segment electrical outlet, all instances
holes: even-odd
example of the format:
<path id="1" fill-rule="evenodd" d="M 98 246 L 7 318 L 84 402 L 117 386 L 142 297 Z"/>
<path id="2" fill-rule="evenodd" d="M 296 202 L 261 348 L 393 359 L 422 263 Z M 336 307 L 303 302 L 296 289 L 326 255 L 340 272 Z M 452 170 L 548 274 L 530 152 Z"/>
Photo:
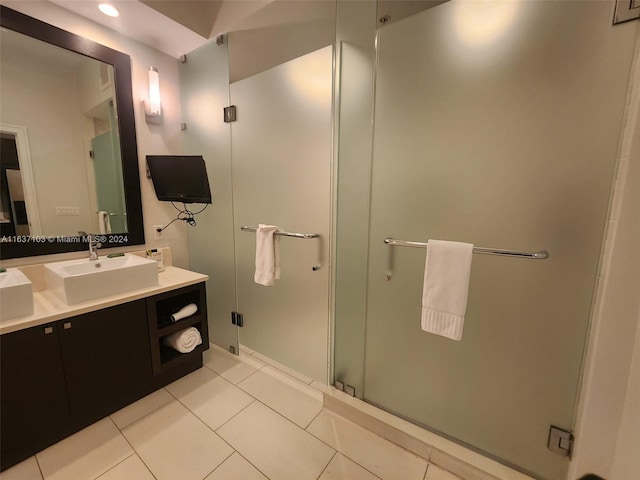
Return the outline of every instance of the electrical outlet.
<path id="1" fill-rule="evenodd" d="M 153 225 L 153 231 L 154 239 L 157 240 L 163 239 L 163 233 L 162 228 L 163 230 L 163 225 Z"/>
<path id="2" fill-rule="evenodd" d="M 80 215 L 80 211 L 79 207 L 55 207 L 55 211 L 57 216 L 78 216 Z"/>

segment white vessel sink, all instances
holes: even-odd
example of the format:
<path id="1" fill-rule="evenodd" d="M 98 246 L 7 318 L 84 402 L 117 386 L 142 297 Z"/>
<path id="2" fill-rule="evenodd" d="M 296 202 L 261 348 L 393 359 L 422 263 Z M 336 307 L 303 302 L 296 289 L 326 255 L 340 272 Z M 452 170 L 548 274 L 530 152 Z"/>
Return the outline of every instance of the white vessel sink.
<path id="1" fill-rule="evenodd" d="M 157 261 L 126 253 L 124 256 L 109 258 L 101 258 L 94 261 L 87 259 L 58 262 L 45 265 L 46 278 L 48 289 L 69 305 L 158 285 Z"/>
<path id="2" fill-rule="evenodd" d="M 0 273 L 0 321 L 8 320 L 19 317 L 30 315 L 34 313 L 32 285 L 26 275 L 16 268 L 9 268 L 4 272 Z"/>

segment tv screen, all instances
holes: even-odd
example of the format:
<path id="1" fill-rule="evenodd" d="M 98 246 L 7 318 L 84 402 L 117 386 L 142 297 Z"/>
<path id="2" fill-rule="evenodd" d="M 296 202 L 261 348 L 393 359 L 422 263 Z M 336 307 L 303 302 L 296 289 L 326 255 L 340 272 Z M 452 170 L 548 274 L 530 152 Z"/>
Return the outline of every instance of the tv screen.
<path id="1" fill-rule="evenodd" d="M 211 203 L 211 196 L 205 162 L 202 156 L 176 155 L 146 155 L 147 163 L 158 201 L 176 201 L 184 203 Z"/>

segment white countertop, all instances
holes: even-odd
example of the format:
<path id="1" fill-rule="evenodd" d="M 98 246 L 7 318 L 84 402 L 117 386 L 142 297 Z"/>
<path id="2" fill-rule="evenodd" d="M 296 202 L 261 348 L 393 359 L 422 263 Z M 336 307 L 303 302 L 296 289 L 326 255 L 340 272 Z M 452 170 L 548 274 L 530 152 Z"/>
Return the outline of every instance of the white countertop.
<path id="1" fill-rule="evenodd" d="M 206 281 L 209 276 L 172 266 L 167 266 L 164 271 L 158 273 L 159 284 L 155 286 L 89 301 L 69 306 L 64 303 L 51 292 L 47 290 L 33 292 L 34 311 L 32 315 L 0 322 L 0 335 L 40 325 L 90 312 L 136 300 Z"/>

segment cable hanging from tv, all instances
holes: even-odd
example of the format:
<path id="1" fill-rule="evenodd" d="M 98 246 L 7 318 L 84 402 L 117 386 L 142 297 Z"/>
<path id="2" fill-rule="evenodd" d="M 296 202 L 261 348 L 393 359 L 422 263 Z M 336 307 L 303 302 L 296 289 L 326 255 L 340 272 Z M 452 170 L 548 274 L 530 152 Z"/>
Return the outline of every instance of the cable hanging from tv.
<path id="1" fill-rule="evenodd" d="M 194 216 L 204 211 L 210 204 L 206 204 L 203 208 L 196 212 L 193 212 L 186 207 L 186 204 L 183 203 L 183 210 L 177 207 L 174 202 L 171 202 L 172 206 L 179 212 L 176 218 L 163 227 L 159 228 L 155 228 L 158 233 L 163 231 L 172 224 L 177 221 L 182 221 L 186 222 L 190 226 L 198 226 Z"/>
<path id="2" fill-rule="evenodd" d="M 190 226 L 196 226 L 195 216 L 205 210 L 212 201 L 205 161 L 201 155 L 146 155 L 149 176 L 152 180 L 157 198 L 161 201 L 169 201 L 178 212 L 177 217 L 162 228 L 155 228 L 158 233 L 177 221 L 184 221 Z M 198 203 L 205 204 L 203 208 L 195 212 L 189 209 L 186 204 Z M 179 201 L 183 206 L 182 210 L 174 203 Z"/>

